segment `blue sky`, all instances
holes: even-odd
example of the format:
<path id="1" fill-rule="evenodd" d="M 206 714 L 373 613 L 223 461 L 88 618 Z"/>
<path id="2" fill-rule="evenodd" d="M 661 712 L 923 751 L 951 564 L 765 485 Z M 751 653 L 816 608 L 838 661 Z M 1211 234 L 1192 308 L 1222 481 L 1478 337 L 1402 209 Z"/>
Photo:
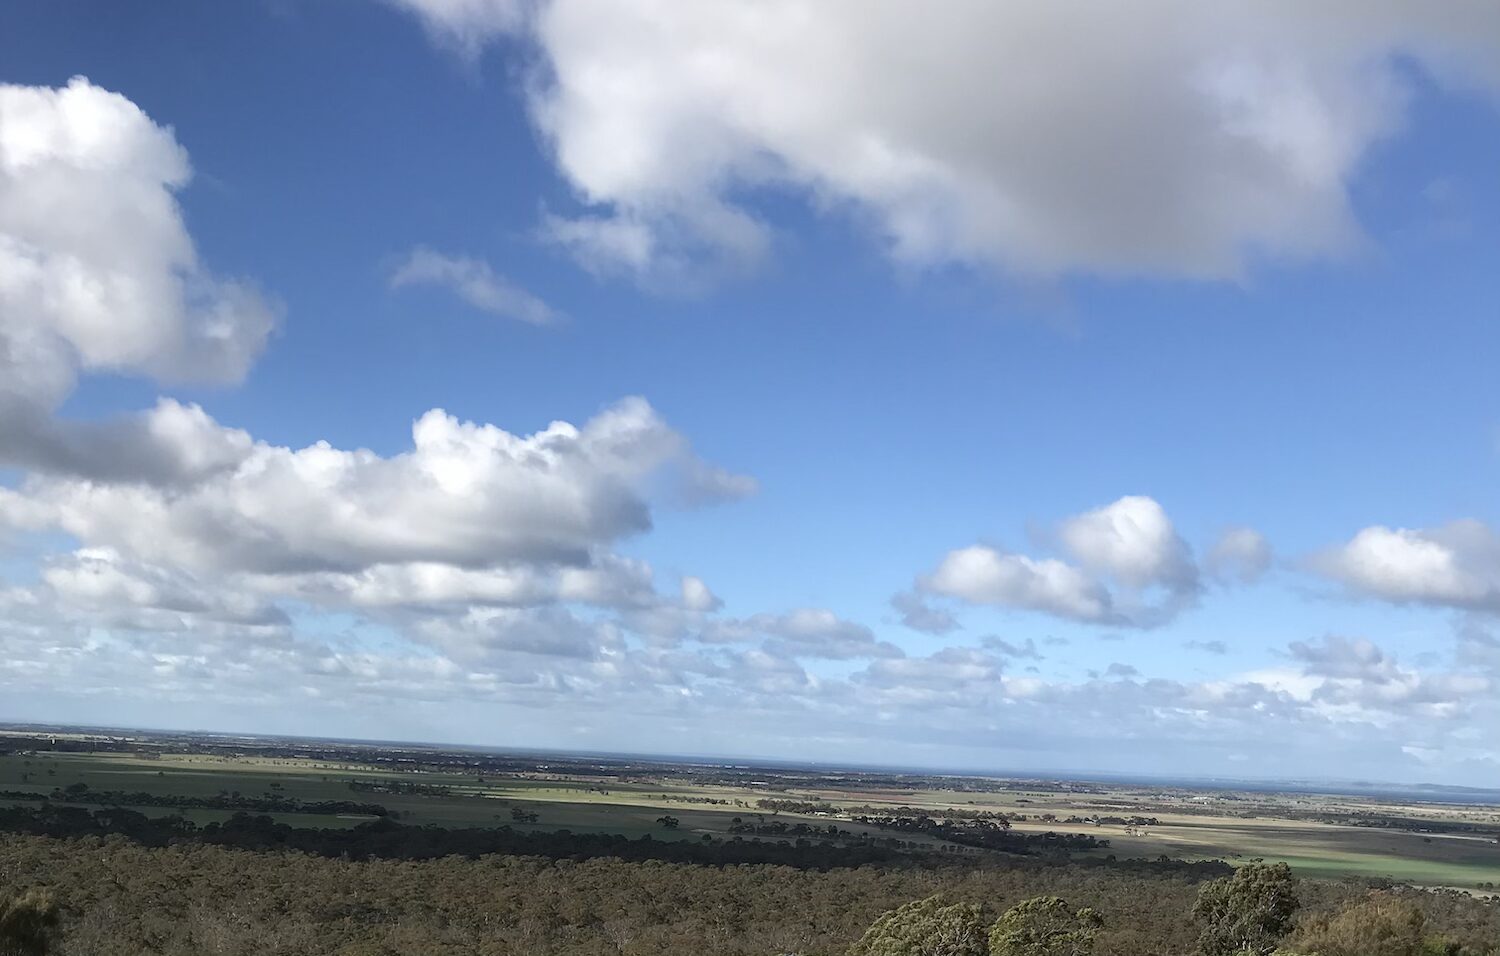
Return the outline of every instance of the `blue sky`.
<path id="1" fill-rule="evenodd" d="M 1495 16 L 1478 5 L 1431 24 L 1399 4 L 1365 22 L 1274 5 L 1240 14 L 1098 14 L 1100 39 L 1069 33 L 1066 15 L 952 0 L 927 24 L 792 3 L 283 2 L 11 5 L 0 19 L 0 532 L 0 717 L 972 767 L 1349 776 L 1496 784 L 1500 597 L 1500 420 L 1493 266 L 1500 226 Z M 454 418 L 413 458 L 413 423 L 433 408 Z"/>

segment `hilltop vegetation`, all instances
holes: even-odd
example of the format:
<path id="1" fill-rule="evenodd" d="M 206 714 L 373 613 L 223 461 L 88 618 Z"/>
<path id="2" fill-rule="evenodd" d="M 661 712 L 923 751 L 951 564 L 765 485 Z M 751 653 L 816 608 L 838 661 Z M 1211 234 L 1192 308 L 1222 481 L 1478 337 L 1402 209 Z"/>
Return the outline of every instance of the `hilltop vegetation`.
<path id="1" fill-rule="evenodd" d="M 817 871 L 770 865 L 717 866 L 601 858 L 579 862 L 499 855 L 417 861 L 334 859 L 293 852 L 259 852 L 200 844 L 146 847 L 120 837 L 65 839 L 0 834 L 0 900 L 44 889 L 59 906 L 62 956 L 176 956 L 278 954 L 287 956 L 769 956 L 783 952 L 839 956 L 860 940 L 882 914 L 938 893 L 951 903 L 973 904 L 991 919 L 1029 898 L 1055 896 L 1100 915 L 1092 949 L 1095 956 L 1184 956 L 1198 951 L 1202 927 L 1190 915 L 1205 879 L 1180 867 L 1062 864 L 1020 861 L 1007 865 L 885 865 Z M 1485 953 L 1500 937 L 1500 908 L 1458 893 L 1395 889 L 1380 898 L 1421 912 L 1424 938 L 1438 935 L 1473 953 Z M 1367 885 L 1304 882 L 1299 889 L 1300 917 L 1310 933 L 1340 933 L 1340 912 L 1368 897 Z"/>

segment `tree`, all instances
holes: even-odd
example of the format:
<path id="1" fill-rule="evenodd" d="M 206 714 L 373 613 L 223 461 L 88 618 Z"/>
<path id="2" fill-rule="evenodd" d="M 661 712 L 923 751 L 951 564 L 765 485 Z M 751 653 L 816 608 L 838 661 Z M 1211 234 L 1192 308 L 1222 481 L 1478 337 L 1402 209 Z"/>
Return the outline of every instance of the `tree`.
<path id="1" fill-rule="evenodd" d="M 1087 956 L 1092 953 L 1097 929 L 1103 925 L 1103 920 L 1094 910 L 1086 908 L 1076 910 L 1060 897 L 1037 897 L 1023 902 L 1010 909 L 996 921 L 990 935 L 990 953 L 994 956 Z"/>
<path id="2" fill-rule="evenodd" d="M 1374 894 L 1368 899 L 1347 907 L 1332 915 L 1303 921 L 1288 948 L 1330 956 L 1439 956 L 1450 950 L 1451 944 L 1441 938 L 1426 935 L 1426 915 L 1413 903 L 1385 894 Z"/>
<path id="3" fill-rule="evenodd" d="M 31 890 L 12 900 L 0 900 L 0 956 L 45 956 L 50 950 L 60 919 L 58 907 L 49 895 L 42 891 Z"/>
<path id="4" fill-rule="evenodd" d="M 679 818 L 669 815 L 665 815 L 656 819 L 656 822 L 665 828 L 670 829 L 677 829 L 680 824 Z"/>
<path id="5" fill-rule="evenodd" d="M 1289 932 L 1292 918 L 1301 905 L 1294 891 L 1297 883 L 1286 863 L 1252 863 L 1238 869 L 1233 875 L 1208 882 L 1201 887 L 1192 912 L 1193 917 L 1200 927 L 1199 950 L 1205 956 L 1233 956 L 1244 953 L 1265 956 L 1275 950 L 1277 942 Z"/>
<path id="6" fill-rule="evenodd" d="M 909 903 L 879 917 L 849 951 L 850 956 L 983 956 L 987 953 L 985 921 L 979 906 L 965 903 L 946 904 L 939 894 Z"/>

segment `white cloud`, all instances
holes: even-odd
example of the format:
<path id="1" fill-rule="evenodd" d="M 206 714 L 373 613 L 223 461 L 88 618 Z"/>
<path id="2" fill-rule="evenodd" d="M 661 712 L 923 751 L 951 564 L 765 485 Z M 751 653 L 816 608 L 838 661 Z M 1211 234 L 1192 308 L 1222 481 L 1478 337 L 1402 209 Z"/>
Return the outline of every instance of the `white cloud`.
<path id="1" fill-rule="evenodd" d="M 416 620 L 408 629 L 411 638 L 432 644 L 458 665 L 483 667 L 505 662 L 508 654 L 552 656 L 589 660 L 620 653 L 624 637 L 611 623 L 585 620 L 562 608 L 524 608 L 472 607 L 458 615 L 429 617 Z"/>
<path id="2" fill-rule="evenodd" d="M 1082 621 L 1102 623 L 1116 623 L 1111 596 L 1107 589 L 1079 569 L 1055 559 L 1034 559 L 1023 555 L 1009 554 L 987 546 L 976 545 L 949 552 L 934 572 L 919 580 L 919 588 L 930 593 L 957 598 L 975 604 L 987 604 L 1033 610 Z"/>
<path id="3" fill-rule="evenodd" d="M 648 530 L 657 499 L 703 504 L 754 493 L 754 480 L 706 463 L 642 399 L 626 399 L 578 426 L 560 421 L 525 437 L 432 410 L 412 423 L 412 448 L 390 457 L 320 442 L 298 449 L 273 445 L 219 423 L 201 407 L 163 398 L 151 409 L 91 423 L 58 419 L 55 412 L 82 373 L 113 372 L 176 381 L 232 383 L 245 374 L 273 328 L 274 313 L 247 285 L 216 279 L 200 266 L 174 196 L 191 174 L 185 151 L 129 101 L 77 79 L 63 90 L 0 86 L 0 462 L 23 467 L 21 482 L 0 485 L 0 529 L 68 534 L 77 549 L 43 558 L 34 584 L 0 588 L 0 631 L 11 675 L 93 675 L 92 692 L 124 677 L 84 663 L 96 651 L 172 690 L 215 681 L 273 697 L 278 678 L 305 689 L 325 678 L 349 679 L 366 688 L 431 695 L 456 680 L 469 692 L 561 693 L 618 678 L 626 624 L 656 627 L 649 635 L 670 644 L 721 606 L 700 578 L 683 578 L 681 601 L 658 594 L 650 566 L 610 551 L 618 540 Z M 541 302 L 507 286 L 482 264 L 418 249 L 393 278 L 394 283 L 445 282 L 479 306 L 538 323 L 554 316 Z M 338 651 L 342 637 L 297 635 L 304 616 L 328 615 L 334 629 L 374 627 L 403 650 Z M 673 676 L 655 663 L 631 667 L 629 680 Z M 456 3 L 447 9 L 491 10 L 488 5 Z M 852 647 L 856 634 L 826 635 Z"/>
<path id="4" fill-rule="evenodd" d="M 748 619 L 745 624 L 753 630 L 770 635 L 765 649 L 776 656 L 792 658 L 836 659 L 899 657 L 904 655 L 894 644 L 878 640 L 870 629 L 860 624 L 843 620 L 827 609 L 801 608 L 785 614 L 757 614 Z"/>
<path id="5" fill-rule="evenodd" d="M 1415 603 L 1500 612 L 1500 536 L 1481 522 L 1465 519 L 1431 530 L 1395 529 L 1378 525 L 1361 530 L 1347 543 L 1314 556 L 1311 567 L 1359 594 L 1397 603 Z"/>
<path id="6" fill-rule="evenodd" d="M 198 262 L 174 195 L 187 182 L 188 161 L 172 135 L 122 98 L 78 82 L 61 91 L 0 87 L 0 457 L 29 471 L 18 487 L 0 488 L 0 525 L 69 534 L 78 544 L 40 561 L 34 582 L 0 585 L 0 694 L 150 699 L 164 706 L 250 701 L 278 709 L 313 700 L 382 720 L 396 700 L 566 707 L 570 719 L 671 716 L 683 726 L 752 728 L 769 744 L 777 727 L 863 740 L 877 754 L 903 739 L 1064 753 L 1111 727 L 1111 746 L 1208 755 L 1264 736 L 1283 749 L 1417 753 L 1436 764 L 1452 759 L 1455 722 L 1484 727 L 1494 715 L 1494 639 L 1475 631 L 1460 646 L 1460 673 L 1411 668 L 1368 642 L 1330 639 L 1293 645 L 1288 668 L 1197 683 L 1157 679 L 1117 663 L 1110 680 L 1078 681 L 1006 676 L 1008 659 L 1038 656 L 1031 638 L 908 657 L 869 628 L 820 607 L 723 619 L 721 599 L 693 575 L 663 596 L 648 564 L 613 553 L 616 542 L 647 529 L 660 491 L 692 502 L 751 494 L 754 481 L 707 465 L 645 402 L 630 399 L 577 426 L 559 423 L 528 436 L 430 411 L 414 424 L 412 448 L 394 456 L 318 443 L 300 450 L 268 444 L 171 398 L 137 414 L 89 424 L 55 418 L 78 375 L 102 370 L 159 379 L 229 382 L 244 374 L 270 332 L 274 312 L 248 286 L 215 278 Z M 1201 585 L 1191 554 L 1154 500 L 1129 497 L 1060 524 L 1057 559 L 976 547 L 952 552 L 896 609 L 931 632 L 957 624 L 938 598 L 1030 608 L 1077 620 L 1120 625 L 1160 623 L 1195 597 Z M 1493 610 L 1498 576 L 1494 534 L 1475 522 L 1429 532 L 1368 529 L 1329 559 L 1336 578 L 1386 598 Z M 810 173 L 767 151 L 784 172 L 748 170 L 733 143 L 733 176 L 701 185 L 700 194 L 638 203 L 636 185 L 600 198 L 608 216 L 636 216 L 647 269 L 697 243 L 684 265 L 717 249 L 731 260 L 750 255 L 765 231 L 732 203 L 742 182 L 805 182 Z M 474 19 L 451 42 L 481 44 L 496 6 L 458 1 L 443 8 Z M 879 224 L 890 210 L 831 176 L 820 195 L 862 207 Z M 865 661 L 851 678 L 825 676 L 851 668 L 803 661 Z"/>
<path id="7" fill-rule="evenodd" d="M 987 649 L 1003 656 L 1020 659 L 1041 660 L 1042 656 L 1038 650 L 1034 639 L 1028 637 L 1024 642 L 1014 643 L 1003 639 L 997 636 L 992 635 L 981 639 L 982 645 Z"/>
<path id="8" fill-rule="evenodd" d="M 265 594 L 283 595 L 323 606 L 372 610 L 386 608 L 438 608 L 453 606 L 533 607 L 552 604 L 585 604 L 619 610 L 654 609 L 662 603 L 654 588 L 651 568 L 644 563 L 601 552 L 581 565 L 515 562 L 489 567 L 469 567 L 433 562 L 380 563 L 351 572 L 327 572 L 243 575 L 244 585 Z"/>
<path id="9" fill-rule="evenodd" d="M 392 272 L 390 282 L 392 288 L 431 284 L 445 287 L 471 306 L 494 315 L 536 325 L 548 325 L 560 320 L 558 313 L 538 297 L 496 274 L 486 262 L 468 257 L 446 255 L 424 247 L 413 249 Z"/>
<path id="10" fill-rule="evenodd" d="M 731 693 L 744 699 L 755 699 L 765 695 L 786 702 L 794 701 L 797 695 L 805 694 L 816 689 L 819 683 L 793 657 L 770 653 L 758 647 L 732 655 L 728 666 L 716 673 L 725 679 L 728 686 L 736 689 Z"/>
<path id="11" fill-rule="evenodd" d="M 949 647 L 927 656 L 874 661 L 855 678 L 860 683 L 889 690 L 938 692 L 948 699 L 985 693 L 995 693 L 1002 690 L 1003 660 L 998 656 L 971 648 Z"/>
<path id="12" fill-rule="evenodd" d="M 75 623 L 86 623 L 92 626 L 155 632 L 187 631 L 210 623 L 248 628 L 272 628 L 281 633 L 290 622 L 284 611 L 259 596 L 227 586 L 222 581 L 203 582 L 188 574 L 134 562 L 107 548 L 85 548 L 49 559 L 41 569 L 42 586 Z"/>
<path id="13" fill-rule="evenodd" d="M 1149 497 L 1127 496 L 1103 507 L 1067 519 L 1058 527 L 1059 544 L 1077 564 L 1054 558 L 1038 558 L 1003 551 L 988 545 L 974 545 L 949 552 L 933 572 L 918 579 L 917 588 L 922 592 L 982 604 L 1030 610 L 1090 623 L 1153 628 L 1171 619 L 1198 597 L 1201 577 L 1190 551 L 1159 504 Z"/>
<path id="14" fill-rule="evenodd" d="M 1143 496 L 1125 496 L 1108 505 L 1065 520 L 1058 531 L 1063 547 L 1086 568 L 1113 577 L 1127 586 L 1140 589 L 1157 586 L 1179 593 L 1190 593 L 1198 589 L 1198 573 L 1186 544 L 1178 535 L 1162 507 L 1153 499 Z"/>
<path id="15" fill-rule="evenodd" d="M 1387 657 L 1381 649 L 1368 639 L 1350 639 L 1338 636 L 1327 636 L 1317 641 L 1309 642 L 1301 641 L 1293 642 L 1289 647 L 1292 657 L 1303 664 L 1307 674 L 1330 678 L 1367 680 L 1379 682 L 1388 680 L 1395 672 L 1395 662 Z"/>
<path id="16" fill-rule="evenodd" d="M 485 44 L 517 29 L 525 22 L 530 4 L 525 0 L 385 0 L 391 5 L 408 10 L 417 16 L 435 41 L 451 47 L 462 55 L 471 59 L 477 55 Z"/>
<path id="17" fill-rule="evenodd" d="M 373 726 L 398 728 L 412 704 L 430 701 L 448 714 L 468 703 L 566 713 L 569 725 L 611 726 L 629 712 L 633 740 L 663 740 L 661 719 L 669 721 L 669 732 L 730 726 L 757 746 L 788 745 L 813 726 L 819 741 L 836 741 L 845 759 L 928 753 L 938 740 L 967 763 L 1047 759 L 1086 760 L 1103 769 L 1181 770 L 1185 754 L 1199 770 L 1219 766 L 1226 748 L 1262 759 L 1261 774 L 1329 765 L 1376 767 L 1388 776 L 1404 763 L 1392 755 L 1416 748 L 1447 772 L 1465 760 L 1493 761 L 1497 755 L 1474 730 L 1497 718 L 1492 677 L 1405 667 L 1370 642 L 1335 638 L 1292 644 L 1288 666 L 1198 682 L 1156 679 L 1136 665 L 1116 664 L 1100 679 L 1076 680 L 1006 675 L 1011 648 L 946 647 L 924 657 L 874 656 L 859 626 L 817 609 L 754 617 L 743 639 L 767 644 L 740 648 L 641 645 L 618 620 L 560 606 L 399 608 L 393 617 L 405 642 L 352 645 L 297 635 L 285 623 L 242 620 L 240 596 L 217 606 L 182 576 L 163 577 L 108 552 L 84 552 L 53 562 L 58 572 L 31 588 L 0 589 L 0 692 L 73 694 L 107 702 L 143 699 L 210 709 L 229 700 L 280 709 L 295 700 L 302 715 L 322 701 Z M 847 678 L 813 675 L 778 640 L 808 643 L 812 659 L 826 646 L 855 645 L 869 662 Z M 176 608 L 181 627 L 141 631 L 119 611 Z M 1106 746 L 1095 746 L 1100 726 L 1111 728 Z"/>
<path id="18" fill-rule="evenodd" d="M 1272 551 L 1269 543 L 1264 536 L 1254 529 L 1246 527 L 1234 527 L 1225 530 L 1208 553 L 1205 563 L 1209 572 L 1220 579 L 1245 584 L 1253 583 L 1264 575 L 1272 563 Z"/>
<path id="19" fill-rule="evenodd" d="M 1309 698 L 1338 719 L 1357 719 L 1385 724 L 1406 713 L 1422 713 L 1435 716 L 1454 715 L 1470 707 L 1477 695 L 1486 695 L 1494 686 L 1486 676 L 1463 673 L 1426 673 L 1404 666 L 1369 640 L 1328 636 L 1313 642 L 1294 642 L 1288 647 L 1293 658 L 1302 664 L 1304 677 L 1321 681 L 1309 694 Z"/>
<path id="20" fill-rule="evenodd" d="M 668 427 L 642 399 L 627 399 L 578 427 L 560 421 L 530 436 L 517 436 L 494 426 L 463 422 L 434 409 L 413 424 L 413 450 L 387 458 L 365 450 L 343 451 L 323 442 L 298 450 L 259 443 L 235 467 L 207 476 L 187 489 L 102 484 L 79 479 L 30 477 L 19 491 L 0 489 L 0 521 L 62 530 L 87 543 L 112 547 L 148 562 L 202 571 L 280 573 L 362 570 L 379 564 L 428 562 L 475 569 L 513 563 L 588 563 L 596 547 L 650 528 L 647 488 L 664 470 L 698 467 L 683 437 Z"/>
<path id="21" fill-rule="evenodd" d="M 0 85 L 0 408 L 51 410 L 70 392 L 78 370 L 122 372 L 169 381 L 232 382 L 242 378 L 275 326 L 275 312 L 248 284 L 216 278 L 201 266 L 174 196 L 192 177 L 188 157 L 169 129 L 157 125 L 129 100 L 77 78 L 61 89 Z"/>
<path id="22" fill-rule="evenodd" d="M 558 422 L 525 437 L 432 410 L 413 423 L 411 449 L 389 457 L 321 442 L 299 449 L 272 445 L 214 420 L 203 408 L 166 398 L 144 411 L 91 422 L 60 420 L 55 413 L 82 374 L 107 371 L 173 382 L 233 383 L 245 374 L 274 327 L 274 311 L 246 285 L 217 279 L 200 265 L 174 196 L 191 175 L 185 150 L 129 101 L 78 79 L 61 91 L 0 85 L 0 463 L 22 466 L 22 478 L 0 486 L 0 527 L 75 538 L 73 550 L 41 557 L 31 584 L 0 584 L 0 687 L 210 702 L 337 698 L 341 689 L 390 698 L 439 699 L 475 696 L 546 703 L 574 693 L 649 694 L 717 674 L 755 673 L 755 686 L 810 687 L 793 656 L 850 657 L 900 653 L 863 628 L 815 610 L 755 618 L 757 647 L 728 664 L 672 648 L 723 604 L 699 577 L 683 577 L 680 599 L 660 595 L 648 564 L 611 553 L 613 543 L 650 528 L 653 503 L 663 496 L 698 505 L 754 493 L 754 480 L 706 463 L 641 399 L 626 399 L 578 426 Z M 397 274 L 395 282 L 446 281 L 479 306 L 540 322 L 553 313 L 477 263 L 418 251 Z M 648 643 L 626 654 L 628 629 L 639 625 Z"/>
<path id="23" fill-rule="evenodd" d="M 151 410 L 119 416 L 102 422 L 80 422 L 55 419 L 50 411 L 17 403 L 7 407 L 0 403 L 0 459 L 33 471 L 54 473 L 107 482 L 143 482 L 159 485 L 187 485 L 238 466 L 252 453 L 253 441 L 247 432 L 218 425 L 201 407 L 163 398 Z"/>
<path id="24" fill-rule="evenodd" d="M 709 612 L 716 611 L 721 608 L 723 603 L 712 591 L 703 580 L 695 576 L 684 576 L 681 581 L 681 604 L 685 609 L 695 612 Z"/>
<path id="25" fill-rule="evenodd" d="M 248 284 L 216 278 L 201 266 L 174 196 L 192 176 L 188 158 L 169 129 L 157 125 L 130 101 L 77 77 L 62 89 L 0 85 L 0 463 L 100 480 L 181 484 L 235 465 L 250 451 L 249 435 L 217 426 L 200 408 L 162 399 L 154 409 L 98 423 L 58 420 L 54 412 L 72 390 L 80 372 L 108 371 L 171 381 L 231 383 L 242 378 L 276 326 L 276 311 Z"/>
<path id="26" fill-rule="evenodd" d="M 759 613 L 743 619 L 726 618 L 709 621 L 694 635 L 698 640 L 711 644 L 743 643 L 765 638 L 763 650 L 774 656 L 792 659 L 815 659 L 838 660 L 903 656 L 903 652 L 893 644 L 879 640 L 869 628 L 861 624 L 843 619 L 830 610 L 821 608 L 800 608 L 784 613 Z"/>
<path id="27" fill-rule="evenodd" d="M 896 594 L 890 600 L 891 607 L 898 612 L 902 624 L 914 630 L 933 635 L 942 635 L 957 629 L 961 626 L 955 616 L 946 609 L 936 607 L 927 602 L 920 593 L 913 591 L 904 591 Z"/>
<path id="28" fill-rule="evenodd" d="M 1179 0 L 1143 6 L 1064 2 L 1036 6 L 945 0 L 914 15 L 908 7 L 836 0 L 810 5 L 781 0 L 549 0 L 524 17 L 511 2 L 404 0 L 436 32 L 468 47 L 507 32 L 529 39 L 544 61 L 530 83 L 531 109 L 560 169 L 589 209 L 573 219 L 550 217 L 548 231 L 597 269 L 609 263 L 647 278 L 656 269 L 682 276 L 692 261 L 751 263 L 766 251 L 766 229 L 744 197 L 758 189 L 784 189 L 870 226 L 895 259 L 911 264 L 975 263 L 1024 274 L 1094 273 L 1233 278 L 1257 255 L 1304 258 L 1346 254 L 1362 240 L 1349 200 L 1350 181 L 1373 146 L 1401 127 L 1413 63 L 1448 86 L 1500 91 L 1500 10 L 1479 0 L 1448 4 L 1440 11 L 1410 3 L 1207 5 Z"/>
<path id="29" fill-rule="evenodd" d="M 599 276 L 625 276 L 658 293 L 675 295 L 698 294 L 721 282 L 750 275 L 770 254 L 772 239 L 769 229 L 746 212 L 716 201 L 699 205 L 679 204 L 677 208 L 658 210 L 651 214 L 623 213 L 566 217 L 551 213 L 544 215 L 539 236 L 567 251 L 583 267 Z"/>

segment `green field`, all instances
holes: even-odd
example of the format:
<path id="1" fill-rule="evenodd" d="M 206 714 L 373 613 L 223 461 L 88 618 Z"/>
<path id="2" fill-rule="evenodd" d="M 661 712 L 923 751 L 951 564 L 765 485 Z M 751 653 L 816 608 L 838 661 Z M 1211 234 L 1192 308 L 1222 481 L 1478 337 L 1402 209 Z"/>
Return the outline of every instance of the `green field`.
<path id="1" fill-rule="evenodd" d="M 841 808 L 865 806 L 959 807 L 1027 815 L 1015 823 L 1016 830 L 1084 832 L 1112 841 L 1107 852 L 1119 857 L 1287 861 L 1307 877 L 1378 876 L 1420 884 L 1471 889 L 1483 882 L 1500 882 L 1500 844 L 1473 836 L 1435 835 L 1282 818 L 1273 800 L 1250 814 L 1197 803 L 1187 805 L 1123 788 L 1101 796 L 1043 790 L 983 792 L 931 789 L 861 790 L 812 787 L 792 790 L 700 785 L 671 778 L 623 780 L 544 774 L 477 775 L 450 772 L 406 771 L 349 763 L 261 757 L 227 757 L 189 754 L 143 755 L 38 752 L 0 756 L 0 789 L 44 794 L 80 782 L 94 790 L 209 797 L 231 791 L 247 796 L 277 795 L 306 801 L 345 800 L 382 804 L 403 824 L 458 827 L 510 825 L 522 830 L 567 830 L 686 840 L 726 836 L 735 817 L 756 817 L 755 801 L 768 797 L 826 802 Z M 1103 812 L 1155 816 L 1157 824 L 1128 831 L 1122 825 L 1065 823 L 1066 816 Z M 295 826 L 350 827 L 364 821 L 364 817 L 278 812 L 270 815 Z M 450 789 L 445 795 L 355 791 L 350 781 L 413 783 Z M 849 821 L 782 813 L 779 818 L 872 833 L 883 832 Z M 179 812 L 200 824 L 227 818 L 231 810 L 187 809 Z M 1437 819 L 1460 811 L 1421 806 L 1407 809 Z M 515 823 L 514 809 L 537 813 L 536 823 Z M 657 819 L 667 813 L 681 821 L 676 829 L 664 829 Z M 133 807 L 154 817 L 174 812 L 159 806 Z M 917 842 L 936 844 L 930 837 L 914 836 Z M 1056 820 L 1037 819 L 1046 812 Z"/>
<path id="2" fill-rule="evenodd" d="M 807 791 L 810 797 L 841 803 L 907 805 L 937 809 L 956 806 L 1005 812 L 1052 812 L 1058 817 L 1102 811 L 1156 816 L 1161 821 L 1144 832 L 1128 833 L 1122 826 L 1072 826 L 1059 822 L 1017 821 L 1016 830 L 1079 830 L 1111 840 L 1109 852 L 1119 857 L 1154 858 L 1164 855 L 1184 860 L 1221 859 L 1234 863 L 1254 859 L 1286 862 L 1308 878 L 1380 877 L 1422 885 L 1472 889 L 1482 882 L 1500 883 L 1500 843 L 1473 837 L 1434 835 L 1288 819 L 1276 816 L 1275 800 L 1258 816 L 1247 818 L 1158 804 L 1154 795 L 1122 788 L 1103 798 L 1046 791 L 977 794 L 965 791 L 918 790 L 849 792 Z M 1435 805 L 1398 808 L 1436 820 L 1451 819 L 1496 821 L 1495 809 L 1464 811 Z M 1346 806 L 1345 801 L 1326 798 L 1300 798 L 1298 803 Z"/>
<path id="3" fill-rule="evenodd" d="M 0 790 L 32 790 L 41 796 L 74 783 L 84 783 L 94 790 L 211 797 L 227 790 L 251 796 L 274 794 L 307 801 L 350 800 L 383 804 L 403 824 L 460 827 L 512 826 L 521 830 L 568 830 L 670 839 L 700 839 L 705 834 L 727 838 L 733 818 L 753 816 L 751 805 L 761 794 L 715 788 L 682 786 L 668 781 L 646 784 L 608 784 L 606 794 L 587 782 L 431 772 L 401 774 L 365 766 L 278 759 L 167 755 L 157 758 L 110 754 L 49 753 L 30 757 L 0 755 Z M 411 782 L 452 788 L 453 794 L 445 797 L 352 791 L 350 780 Z M 302 813 L 271 813 L 274 818 L 296 826 L 349 827 L 365 821 L 359 818 Z M 188 809 L 180 814 L 199 823 L 226 819 L 233 811 Z M 692 802 L 705 797 L 746 802 L 746 806 L 706 806 Z M 510 812 L 516 808 L 539 814 L 536 823 L 515 823 Z M 877 829 L 843 821 L 839 825 L 849 831 L 876 833 Z M 681 821 L 676 829 L 666 829 L 656 821 L 665 814 Z M 131 807 L 154 816 L 172 812 L 162 807 Z M 937 843 L 918 834 L 916 842 Z"/>

